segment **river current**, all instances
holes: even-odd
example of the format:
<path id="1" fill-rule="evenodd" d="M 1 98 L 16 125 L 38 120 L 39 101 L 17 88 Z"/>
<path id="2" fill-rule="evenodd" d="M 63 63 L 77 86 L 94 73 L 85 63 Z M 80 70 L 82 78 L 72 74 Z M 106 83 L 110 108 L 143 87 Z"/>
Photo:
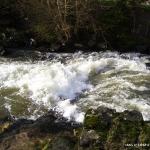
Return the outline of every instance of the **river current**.
<path id="1" fill-rule="evenodd" d="M 12 115 L 18 118 L 29 118 L 34 119 L 51 109 L 53 109 L 63 114 L 64 117 L 75 120 L 79 122 L 83 121 L 86 110 L 90 108 L 95 108 L 99 106 L 104 106 L 115 109 L 120 112 L 126 110 L 137 110 L 141 112 L 145 120 L 150 120 L 150 68 L 145 64 L 150 64 L 150 56 L 143 55 L 136 53 L 119 54 L 118 52 L 110 52 L 105 52 L 81 53 L 83 52 L 58 54 L 56 53 L 44 53 L 36 52 L 27 54 L 27 52 L 13 58 L 0 57 L 0 107 L 4 107 L 8 109 Z"/>

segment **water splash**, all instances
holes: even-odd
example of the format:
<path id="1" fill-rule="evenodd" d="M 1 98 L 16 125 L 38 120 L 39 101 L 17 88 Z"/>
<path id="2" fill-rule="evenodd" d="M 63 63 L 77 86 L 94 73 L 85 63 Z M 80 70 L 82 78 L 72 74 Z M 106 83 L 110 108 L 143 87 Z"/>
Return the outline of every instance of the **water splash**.
<path id="1" fill-rule="evenodd" d="M 23 117 L 36 117 L 49 109 L 55 109 L 60 112 L 69 119 L 74 119 L 79 122 L 82 122 L 84 118 L 84 111 L 90 107 L 97 107 L 101 105 L 117 109 L 118 111 L 122 111 L 126 109 L 136 109 L 142 112 L 145 120 L 150 120 L 150 72 L 145 63 L 149 62 L 149 56 L 140 56 L 140 54 L 123 54 L 121 55 L 116 52 L 95 53 L 85 54 L 80 53 L 68 54 L 41 53 L 41 58 L 47 58 L 44 60 L 32 61 L 25 61 L 11 59 L 5 58 L 0 58 L 0 90 L 1 98 L 4 102 L 3 103 L 8 105 L 14 114 L 18 114 Z M 18 101 L 17 108 L 21 103 L 23 108 L 21 112 L 15 113 L 19 110 L 14 106 Z"/>

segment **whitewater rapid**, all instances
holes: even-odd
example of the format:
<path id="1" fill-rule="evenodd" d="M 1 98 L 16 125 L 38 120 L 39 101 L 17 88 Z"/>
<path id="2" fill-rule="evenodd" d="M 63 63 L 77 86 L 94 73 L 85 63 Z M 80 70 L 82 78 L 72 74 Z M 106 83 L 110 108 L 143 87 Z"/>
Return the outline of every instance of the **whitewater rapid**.
<path id="1" fill-rule="evenodd" d="M 1 57 L 0 60 L 0 104 L 6 107 L 10 110 L 11 114 L 17 117 L 37 118 L 49 109 L 54 109 L 63 114 L 66 118 L 75 120 L 79 122 L 83 121 L 85 112 L 89 107 L 95 108 L 102 105 L 107 107 L 116 109 L 118 111 L 130 110 L 134 109 L 138 110 L 142 113 L 145 120 L 150 120 L 150 71 L 146 64 L 150 62 L 150 56 L 143 56 L 139 54 L 132 53 L 124 54 L 120 54 L 116 52 L 93 53 L 85 54 L 78 52 L 79 53 L 70 54 L 38 53 L 39 58 L 36 61 L 29 58 L 26 60 L 5 58 Z"/>

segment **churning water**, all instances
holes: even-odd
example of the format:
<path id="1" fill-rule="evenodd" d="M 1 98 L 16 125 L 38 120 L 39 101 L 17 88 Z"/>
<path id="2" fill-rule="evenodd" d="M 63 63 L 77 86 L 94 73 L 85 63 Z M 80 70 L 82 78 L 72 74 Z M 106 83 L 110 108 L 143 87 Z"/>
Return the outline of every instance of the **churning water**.
<path id="1" fill-rule="evenodd" d="M 79 122 L 82 122 L 84 118 L 84 113 L 89 107 L 95 108 L 102 105 L 108 107 L 116 109 L 118 111 L 122 111 L 126 109 L 130 110 L 135 109 L 141 111 L 145 120 L 150 120 L 150 71 L 146 64 L 150 62 L 150 56 L 143 56 L 139 54 L 132 53 L 124 54 L 120 54 L 116 52 L 106 52 L 85 54 L 80 52 L 72 54 L 65 54 L 43 53 L 38 52 L 36 55 L 37 59 L 33 59 L 30 55 L 25 57 L 23 56 L 13 59 L 1 57 L 0 60 L 0 106 L 8 108 L 10 110 L 11 114 L 18 118 L 22 117 L 29 118 L 36 118 L 50 109 L 54 109 L 62 114 L 69 119 L 74 119 Z"/>

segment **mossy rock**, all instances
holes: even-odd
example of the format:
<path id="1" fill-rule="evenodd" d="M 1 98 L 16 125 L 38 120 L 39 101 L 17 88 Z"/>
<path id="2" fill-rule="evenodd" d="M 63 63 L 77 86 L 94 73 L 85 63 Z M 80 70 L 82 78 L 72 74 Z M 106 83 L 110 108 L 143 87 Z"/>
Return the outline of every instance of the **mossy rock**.
<path id="1" fill-rule="evenodd" d="M 62 150 L 60 149 L 69 150 L 76 150 L 77 139 L 73 137 L 60 135 L 56 135 L 58 136 L 54 137 L 53 141 L 52 141 L 50 146 L 49 147 L 50 150 Z"/>
<path id="2" fill-rule="evenodd" d="M 105 149 L 112 150 L 110 149 L 116 150 L 120 150 L 127 149 L 126 144 L 134 144 L 149 143 L 150 135 L 150 128 L 149 124 L 143 121 L 143 118 L 141 113 L 134 110 L 132 111 L 125 111 L 122 113 L 118 113 L 113 110 L 109 109 L 105 109 L 101 107 L 95 110 L 91 109 L 88 110 L 86 116 L 85 114 L 85 119 L 84 126 L 87 131 L 94 130 L 99 136 L 98 140 L 91 144 L 89 147 L 93 146 L 93 150 L 99 147 L 101 147 L 101 149 Z M 134 149 L 141 149 L 141 147 L 135 146 L 134 145 Z M 132 145 L 131 147 L 128 147 L 128 149 L 133 149 Z"/>
<path id="3" fill-rule="evenodd" d="M 53 112 L 47 114 L 40 119 L 37 119 L 34 123 L 33 121 L 26 123 L 21 122 L 21 126 L 17 125 L 11 127 L 11 122 L 6 122 L 0 125 L 0 133 L 3 133 L 1 137 L 2 143 L 0 140 L 0 149 L 7 149 L 11 146 L 11 149 L 18 149 L 27 150 L 25 149 L 34 150 L 58 150 L 62 149 L 67 150 L 117 150 L 134 149 L 140 150 L 147 149 L 150 147 L 131 146 L 127 148 L 126 144 L 150 144 L 150 122 L 144 122 L 141 113 L 136 111 L 125 111 L 121 113 L 118 113 L 111 109 L 105 108 L 100 106 L 97 110 L 91 109 L 88 110 L 85 116 L 85 120 L 83 126 L 74 127 L 69 124 L 67 120 L 58 124 L 54 121 L 57 119 Z M 56 132 L 52 131 L 57 128 L 60 128 Z M 44 131 L 43 128 L 47 128 Z"/>
<path id="4" fill-rule="evenodd" d="M 85 119 L 84 124 L 85 128 L 89 129 L 93 129 L 97 130 L 101 129 L 100 126 L 101 122 L 99 116 L 95 115 L 87 115 Z"/>
<path id="5" fill-rule="evenodd" d="M 99 149 L 101 147 L 103 150 L 107 139 L 108 133 L 110 129 L 113 116 L 114 114 L 115 116 L 114 110 L 108 109 L 109 108 L 99 107 L 99 108 L 95 110 L 91 109 L 88 110 L 85 116 L 84 127 L 85 129 L 90 130 L 95 130 L 95 131 L 99 136 L 99 137 L 96 141 L 95 143 L 92 143 L 93 147 L 93 149 Z M 90 144 L 89 148 L 91 146 Z"/>
<path id="6" fill-rule="evenodd" d="M 139 143 L 139 137 L 141 130 L 142 123 L 141 122 L 137 122 L 127 121 L 119 118 L 116 118 L 113 120 L 113 124 L 110 130 L 107 138 L 107 142 L 106 147 L 109 149 L 125 149 L 125 144 L 126 144 L 130 143 L 135 144 Z"/>
<path id="7" fill-rule="evenodd" d="M 140 138 L 139 138 L 141 143 L 145 143 L 150 144 L 150 123 L 146 124 L 144 124 L 142 128 L 142 130 L 140 134 Z"/>

